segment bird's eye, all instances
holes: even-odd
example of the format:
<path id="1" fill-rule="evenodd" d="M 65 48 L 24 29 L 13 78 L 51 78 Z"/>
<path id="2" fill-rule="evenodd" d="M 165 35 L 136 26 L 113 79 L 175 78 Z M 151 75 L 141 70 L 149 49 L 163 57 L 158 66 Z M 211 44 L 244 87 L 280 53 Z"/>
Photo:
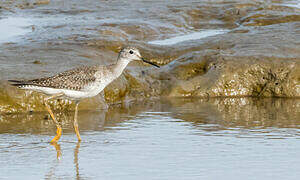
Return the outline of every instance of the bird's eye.
<path id="1" fill-rule="evenodd" d="M 131 50 L 128 52 L 131 54 L 133 54 L 133 51 Z"/>

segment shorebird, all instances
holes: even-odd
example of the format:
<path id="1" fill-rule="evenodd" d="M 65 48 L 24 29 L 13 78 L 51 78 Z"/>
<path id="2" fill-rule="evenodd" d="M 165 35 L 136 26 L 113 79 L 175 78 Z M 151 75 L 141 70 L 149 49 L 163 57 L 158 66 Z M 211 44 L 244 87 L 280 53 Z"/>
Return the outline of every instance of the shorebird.
<path id="1" fill-rule="evenodd" d="M 78 114 L 78 106 L 81 99 L 92 97 L 98 94 L 109 84 L 121 75 L 123 71 L 130 62 L 136 60 L 140 60 L 146 63 L 150 64 L 159 68 L 159 66 L 151 62 L 144 59 L 141 55 L 138 49 L 134 47 L 127 47 L 122 49 L 119 53 L 117 60 L 115 64 L 104 66 L 99 65 L 91 66 L 84 66 L 59 73 L 59 74 L 53 76 L 29 80 L 9 80 L 13 86 L 26 90 L 31 90 L 41 92 L 47 95 L 44 100 L 45 106 L 55 124 L 57 129 L 55 137 L 51 141 L 51 143 L 56 143 L 60 138 L 62 134 L 62 130 L 61 126 L 55 117 L 47 102 L 51 99 L 55 99 L 62 98 L 71 100 L 75 102 L 75 109 L 74 120 L 73 124 L 78 140 L 81 141 L 81 139 L 79 131 L 77 118 Z"/>

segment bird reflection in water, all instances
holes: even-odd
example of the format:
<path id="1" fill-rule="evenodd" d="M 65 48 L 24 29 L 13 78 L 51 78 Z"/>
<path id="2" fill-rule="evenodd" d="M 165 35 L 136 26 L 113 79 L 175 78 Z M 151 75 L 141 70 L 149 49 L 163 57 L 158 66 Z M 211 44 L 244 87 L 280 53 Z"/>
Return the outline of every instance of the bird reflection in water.
<path id="1" fill-rule="evenodd" d="M 57 153 L 57 160 L 59 160 L 61 156 L 62 155 L 61 150 L 60 144 L 59 144 L 55 142 L 56 143 L 51 143 L 52 146 L 54 146 Z"/>
<path id="2" fill-rule="evenodd" d="M 52 147 L 53 145 L 56 151 L 56 157 L 55 161 L 54 161 L 52 166 L 50 167 L 48 172 L 45 176 L 45 179 L 53 179 L 55 175 L 56 169 L 58 168 L 59 164 L 60 161 L 59 161 L 62 154 L 61 152 L 61 148 L 59 144 L 55 143 L 51 143 Z"/>
<path id="3" fill-rule="evenodd" d="M 62 153 L 60 144 L 56 143 L 51 143 L 51 145 L 55 148 L 56 152 L 56 161 L 50 169 L 50 170 L 46 175 L 46 179 L 52 179 L 55 175 L 56 169 L 59 165 L 61 157 L 62 157 Z M 77 142 L 75 147 L 74 150 L 74 159 L 75 173 L 76 179 L 80 179 L 79 164 L 78 160 L 79 160 L 78 156 L 79 152 L 79 150 L 81 142 L 79 142 L 81 141 Z"/>
<path id="4" fill-rule="evenodd" d="M 80 145 L 80 143 L 82 142 L 78 141 L 74 150 L 74 162 L 76 173 L 76 179 L 80 179 L 79 167 L 78 158 L 79 151 Z"/>

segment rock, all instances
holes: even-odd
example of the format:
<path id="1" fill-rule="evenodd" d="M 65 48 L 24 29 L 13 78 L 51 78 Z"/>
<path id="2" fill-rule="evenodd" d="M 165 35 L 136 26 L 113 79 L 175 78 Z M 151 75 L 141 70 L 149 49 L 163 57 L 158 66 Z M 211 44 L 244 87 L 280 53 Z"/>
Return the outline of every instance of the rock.
<path id="1" fill-rule="evenodd" d="M 146 3 L 137 3 L 125 9 L 122 4 L 112 2 L 84 1 L 65 1 L 63 8 L 56 1 L 23 1 L 19 0 L 13 1 L 7 0 L 0 3 L 0 7 L 6 7 L 17 13 L 22 10 L 28 17 L 44 18 L 50 22 L 48 24 L 38 23 L 25 28 L 35 27 L 35 30 L 25 36 L 22 43 L 10 43 L 2 44 L 0 48 L 1 56 L 0 112 L 5 113 L 40 111 L 45 111 L 43 104 L 43 95 L 28 91 L 22 91 L 8 85 L 6 79 L 27 79 L 48 76 L 82 65 L 102 64 L 107 65 L 115 62 L 119 50 L 124 46 L 131 45 L 138 47 L 145 58 L 162 66 L 159 70 L 141 62 L 131 63 L 122 76 L 107 87 L 104 92 L 93 98 L 83 100 L 80 105 L 80 109 L 102 109 L 111 104 L 116 104 L 137 99 L 142 99 L 152 97 L 230 97 L 250 96 L 255 97 L 285 97 L 296 98 L 300 96 L 300 36 L 299 29 L 300 25 L 299 12 L 297 8 L 288 7 L 285 3 L 280 1 L 276 2 L 240 1 L 207 3 L 207 2 L 188 3 L 180 0 L 170 7 L 169 1 Z M 171 45 L 157 45 L 149 43 L 149 41 L 166 39 L 195 32 L 201 32 L 205 29 L 227 30 L 228 33 L 202 38 L 196 37 L 191 40 L 183 40 Z M 73 104 L 68 101 L 51 101 L 52 106 L 59 110 L 66 110 L 74 108 Z M 47 19 L 49 15 L 55 15 L 56 19 L 52 21 Z M 77 19 L 83 19 L 85 23 L 78 23 Z M 42 63 L 48 64 L 44 66 L 32 65 Z M 113 4 L 118 13 L 110 8 Z M 7 14 L 0 11 L 3 19 Z M 37 2 L 44 6 L 35 6 Z"/>
<path id="2" fill-rule="evenodd" d="M 177 78 L 171 82 L 168 89 L 172 89 L 168 95 L 169 96 L 217 97 L 249 96 L 256 97 L 260 96 L 265 97 L 299 97 L 300 95 L 299 81 L 300 73 L 300 66 L 297 60 L 291 60 L 271 58 L 262 57 L 256 59 L 249 57 L 240 58 L 216 56 L 214 61 L 210 62 L 208 66 L 209 68 L 204 75 L 198 75 L 191 78 L 188 81 Z M 206 65 L 202 68 L 202 72 L 205 72 L 207 65 L 203 59 L 198 61 Z M 188 74 L 195 72 L 191 70 L 185 73 Z M 240 63 L 242 60 L 243 64 Z"/>

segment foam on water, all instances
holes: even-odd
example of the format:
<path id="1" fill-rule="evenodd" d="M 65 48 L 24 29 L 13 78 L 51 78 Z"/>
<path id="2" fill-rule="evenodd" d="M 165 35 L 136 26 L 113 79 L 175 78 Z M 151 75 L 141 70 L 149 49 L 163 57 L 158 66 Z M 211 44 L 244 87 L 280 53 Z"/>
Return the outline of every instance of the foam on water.
<path id="1" fill-rule="evenodd" d="M 20 36 L 25 34 L 29 32 L 31 32 L 31 30 L 28 26 L 32 25 L 28 19 L 20 17 L 7 17 L 9 18 L 0 19 L 0 43 L 11 42 L 15 41 L 17 36 Z"/>
<path id="2" fill-rule="evenodd" d="M 284 5 L 289 7 L 293 7 L 300 8 L 300 0 L 295 0 L 297 1 L 292 1 L 289 3 L 285 3 Z"/>
<path id="3" fill-rule="evenodd" d="M 208 37 L 213 36 L 220 34 L 223 34 L 228 32 L 228 30 L 203 30 L 203 31 L 191 33 L 192 34 L 181 35 L 183 36 L 177 36 L 172 38 L 161 40 L 156 40 L 148 42 L 149 44 L 160 45 L 171 45 L 186 41 L 200 39 Z"/>

